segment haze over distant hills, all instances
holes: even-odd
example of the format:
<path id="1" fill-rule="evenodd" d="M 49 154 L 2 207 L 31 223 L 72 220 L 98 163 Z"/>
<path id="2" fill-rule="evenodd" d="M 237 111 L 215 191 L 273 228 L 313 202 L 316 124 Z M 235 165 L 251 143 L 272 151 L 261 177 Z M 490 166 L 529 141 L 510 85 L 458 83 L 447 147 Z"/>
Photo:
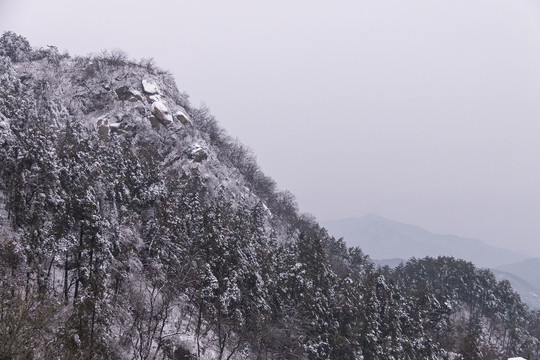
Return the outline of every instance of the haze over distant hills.
<path id="1" fill-rule="evenodd" d="M 532 285 L 539 289 L 540 289 L 540 258 L 531 258 L 522 261 L 510 264 L 499 266 L 496 270 L 507 272 L 518 276 Z"/>
<path id="2" fill-rule="evenodd" d="M 536 258 L 529 259 L 523 254 L 489 245 L 479 240 L 451 235 L 435 234 L 417 226 L 396 222 L 374 214 L 370 214 L 358 219 L 347 219 L 322 222 L 323 226 L 335 237 L 343 237 L 349 246 L 358 246 L 374 260 L 375 264 L 392 268 L 412 257 L 421 258 L 428 256 L 434 257 L 441 256 L 451 256 L 469 261 L 480 267 L 491 268 L 498 280 L 508 280 L 521 297 L 524 302 L 534 309 L 540 309 L 540 259 Z"/>
<path id="3" fill-rule="evenodd" d="M 395 258 L 408 259 L 413 257 L 420 258 L 427 256 L 451 256 L 473 262 L 478 266 L 492 268 L 525 260 L 528 256 L 509 250 L 503 249 L 487 244 L 480 240 L 449 235 L 434 234 L 420 227 L 389 220 L 377 215 L 372 214 L 356 219 L 347 219 L 331 221 L 322 221 L 323 225 L 332 236 L 343 237 L 349 246 L 358 246 L 373 259 L 391 259 Z"/>
<path id="4" fill-rule="evenodd" d="M 513 287 L 520 295 L 523 301 L 529 305 L 532 309 L 540 309 L 540 258 L 531 258 L 522 261 L 497 267 L 496 269 L 492 269 L 492 272 L 496 275 L 498 279 L 505 279 L 509 280 Z"/>
<path id="5" fill-rule="evenodd" d="M 540 310 L 540 289 L 532 284 L 539 281 L 535 278 L 531 283 L 525 280 L 521 277 L 513 273 L 496 269 L 490 269 L 493 273 L 498 281 L 504 280 L 508 280 L 513 288 L 520 296 L 523 302 L 524 302 L 532 309 Z M 538 271 L 535 275 L 538 279 Z"/>

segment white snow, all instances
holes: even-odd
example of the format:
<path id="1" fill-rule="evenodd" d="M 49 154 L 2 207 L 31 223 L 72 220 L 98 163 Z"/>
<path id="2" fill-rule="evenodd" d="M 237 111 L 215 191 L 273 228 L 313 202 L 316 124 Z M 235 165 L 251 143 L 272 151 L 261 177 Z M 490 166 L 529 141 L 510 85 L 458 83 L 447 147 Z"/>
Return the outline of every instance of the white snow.
<path id="1" fill-rule="evenodd" d="M 8 122 L 2 118 L 1 113 L 0 115 L 0 139 L 3 139 L 0 141 L 0 145 L 1 144 L 6 141 L 8 141 L 8 137 L 9 138 L 13 136 L 11 131 L 10 126 Z"/>
<path id="2" fill-rule="evenodd" d="M 137 90 L 130 90 L 133 96 L 138 99 L 143 99 L 143 97 L 141 93 Z"/>
<path id="3" fill-rule="evenodd" d="M 202 146 L 197 143 L 193 144 L 193 145 L 190 150 L 192 154 L 203 149 Z"/>
<path id="4" fill-rule="evenodd" d="M 169 124 L 173 122 L 173 118 L 171 114 L 169 112 L 168 108 L 164 103 L 160 101 L 157 101 L 152 104 L 152 110 L 155 116 L 164 124 Z"/>
<path id="5" fill-rule="evenodd" d="M 145 79 L 142 80 L 143 91 L 149 94 L 155 94 L 159 93 L 159 90 L 156 84 Z"/>
<path id="6" fill-rule="evenodd" d="M 166 105 L 164 103 L 160 101 L 157 101 L 153 103 L 153 109 L 157 109 L 162 112 L 164 113 L 168 113 L 168 109 Z"/>
<path id="7" fill-rule="evenodd" d="M 0 228 L 2 232 L 6 231 L 9 227 L 7 226 L 9 221 L 8 218 L 8 214 L 5 208 L 5 204 L 7 203 L 7 195 L 2 191 L 0 191 Z"/>
<path id="8" fill-rule="evenodd" d="M 154 94 L 156 95 L 152 95 L 147 98 L 153 103 L 154 102 L 160 101 L 162 100 L 160 95 L 158 94 Z"/>

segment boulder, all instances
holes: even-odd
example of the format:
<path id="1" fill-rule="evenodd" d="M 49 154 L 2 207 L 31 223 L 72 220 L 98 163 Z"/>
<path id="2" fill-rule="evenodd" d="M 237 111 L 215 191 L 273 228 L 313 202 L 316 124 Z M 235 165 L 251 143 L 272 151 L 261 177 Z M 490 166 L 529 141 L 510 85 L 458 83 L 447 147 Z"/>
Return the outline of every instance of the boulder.
<path id="1" fill-rule="evenodd" d="M 32 80 L 33 76 L 31 74 L 25 73 L 19 77 L 20 82 L 26 85 L 29 80 Z"/>
<path id="2" fill-rule="evenodd" d="M 108 119 L 104 117 L 99 117 L 101 118 L 98 118 L 96 123 L 98 131 L 98 133 L 101 138 L 106 140 L 110 139 L 110 128 L 109 126 Z"/>
<path id="3" fill-rule="evenodd" d="M 176 360 L 188 360 L 193 359 L 195 355 L 192 355 L 189 350 L 181 346 L 176 349 L 173 354 L 173 359 Z"/>
<path id="4" fill-rule="evenodd" d="M 154 115 L 150 115 L 149 118 L 149 120 L 153 128 L 156 128 L 161 125 L 161 123 Z"/>
<path id="5" fill-rule="evenodd" d="M 116 89 L 115 91 L 119 99 L 123 101 L 128 101 L 133 102 L 138 101 L 142 101 L 143 99 L 142 95 L 137 91 L 136 90 L 132 90 L 127 86 L 123 86 L 121 87 Z"/>
<path id="6" fill-rule="evenodd" d="M 189 117 L 183 108 L 182 108 L 176 112 L 175 115 L 176 119 L 180 121 L 183 125 L 191 125 L 191 121 L 190 121 Z"/>
<path id="7" fill-rule="evenodd" d="M 169 111 L 167 107 L 164 103 L 160 101 L 157 101 L 152 104 L 152 112 L 155 117 L 164 125 L 167 125 L 172 123 L 173 122 L 173 118 Z"/>
<path id="8" fill-rule="evenodd" d="M 109 123 L 109 121 L 107 117 L 106 116 L 102 116 L 97 119 L 96 123 L 99 136 L 103 139 L 108 140 L 110 139 L 110 134 L 114 132 L 117 133 L 121 133 L 125 132 L 121 129 L 121 123 Z"/>
<path id="9" fill-rule="evenodd" d="M 162 100 L 160 95 L 158 94 L 153 95 L 147 96 L 147 98 L 151 104 L 152 103 L 155 102 L 160 101 Z"/>
<path id="10" fill-rule="evenodd" d="M 121 123 L 111 123 L 110 125 L 109 123 L 109 128 L 111 132 L 120 132 L 121 130 Z"/>
<path id="11" fill-rule="evenodd" d="M 202 162 L 202 161 L 207 159 L 208 158 L 208 154 L 207 153 L 200 145 L 196 144 L 190 148 L 188 154 L 190 159 L 191 159 L 196 162 Z"/>
<path id="12" fill-rule="evenodd" d="M 143 79 L 142 82 L 143 91 L 147 94 L 151 95 L 156 94 L 160 93 L 159 92 L 157 85 L 154 83 Z"/>

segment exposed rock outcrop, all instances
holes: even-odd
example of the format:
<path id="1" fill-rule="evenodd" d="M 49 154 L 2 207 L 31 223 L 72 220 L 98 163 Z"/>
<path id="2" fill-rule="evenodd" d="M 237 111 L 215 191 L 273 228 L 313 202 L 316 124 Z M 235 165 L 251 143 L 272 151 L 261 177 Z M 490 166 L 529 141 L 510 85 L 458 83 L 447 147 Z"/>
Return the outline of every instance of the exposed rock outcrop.
<path id="1" fill-rule="evenodd" d="M 164 103 L 160 101 L 157 101 L 152 104 L 152 112 L 155 117 L 164 125 L 167 125 L 172 123 L 173 122 L 173 118 L 169 111 L 167 107 Z"/>
<path id="2" fill-rule="evenodd" d="M 98 131 L 98 133 L 100 137 L 106 140 L 110 140 L 110 134 L 113 132 L 122 132 L 121 127 L 121 123 L 109 123 L 109 121 L 107 117 L 106 116 L 102 116 L 97 119 L 96 123 Z"/>
<path id="3" fill-rule="evenodd" d="M 151 95 L 160 93 L 159 92 L 159 90 L 156 84 L 145 79 L 143 79 L 142 82 L 143 91 L 147 94 Z"/>
<path id="4" fill-rule="evenodd" d="M 143 97 L 142 96 L 137 90 L 133 90 L 131 89 L 127 86 L 123 86 L 121 87 L 116 89 L 115 91 L 119 99 L 119 100 L 126 101 L 134 102 L 139 101 L 143 101 Z"/>
<path id="5" fill-rule="evenodd" d="M 201 162 L 207 159 L 208 155 L 205 149 L 198 144 L 195 144 L 190 148 L 188 152 L 189 158 L 196 162 Z"/>
<path id="6" fill-rule="evenodd" d="M 176 119 L 180 121 L 183 125 L 191 125 L 191 121 L 190 121 L 189 117 L 186 112 L 183 108 L 182 108 L 177 111 L 176 111 L 175 115 Z"/>
<path id="7" fill-rule="evenodd" d="M 108 119 L 105 117 L 99 117 L 96 122 L 98 133 L 99 134 L 101 138 L 109 140 L 110 136 L 110 128 L 108 123 Z"/>

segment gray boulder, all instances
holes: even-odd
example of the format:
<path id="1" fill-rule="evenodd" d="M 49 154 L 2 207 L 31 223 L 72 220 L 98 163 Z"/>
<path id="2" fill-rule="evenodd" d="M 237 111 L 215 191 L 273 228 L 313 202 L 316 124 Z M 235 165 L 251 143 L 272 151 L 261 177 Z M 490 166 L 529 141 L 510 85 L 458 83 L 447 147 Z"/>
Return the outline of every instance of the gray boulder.
<path id="1" fill-rule="evenodd" d="M 167 125 L 172 123 L 173 122 L 173 118 L 169 111 L 167 107 L 164 103 L 160 101 L 157 101 L 152 104 L 152 112 L 155 117 L 164 125 Z"/>
<path id="2" fill-rule="evenodd" d="M 138 91 L 130 89 L 128 86 L 123 86 L 121 87 L 116 89 L 115 91 L 119 99 L 119 100 L 126 101 L 134 102 L 143 100 L 142 96 Z"/>
<path id="3" fill-rule="evenodd" d="M 160 93 L 159 92 L 159 90 L 156 84 L 147 80 L 143 79 L 142 82 L 143 91 L 147 94 L 151 95 Z"/>
<path id="4" fill-rule="evenodd" d="M 189 117 L 186 112 L 183 108 L 182 108 L 177 111 L 176 111 L 175 115 L 176 119 L 180 121 L 183 125 L 191 125 L 191 121 L 190 121 Z"/>

